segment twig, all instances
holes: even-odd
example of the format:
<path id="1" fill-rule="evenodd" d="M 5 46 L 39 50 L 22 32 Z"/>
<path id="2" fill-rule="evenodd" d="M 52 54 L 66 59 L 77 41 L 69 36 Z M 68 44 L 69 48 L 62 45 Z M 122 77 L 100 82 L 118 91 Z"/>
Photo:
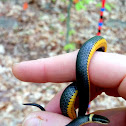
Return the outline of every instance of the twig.
<path id="1" fill-rule="evenodd" d="M 66 44 L 70 43 L 69 42 L 69 37 L 70 25 L 70 12 L 72 5 L 73 0 L 69 0 L 69 4 L 67 10 L 67 22 L 66 23 L 67 27 L 66 40 Z"/>

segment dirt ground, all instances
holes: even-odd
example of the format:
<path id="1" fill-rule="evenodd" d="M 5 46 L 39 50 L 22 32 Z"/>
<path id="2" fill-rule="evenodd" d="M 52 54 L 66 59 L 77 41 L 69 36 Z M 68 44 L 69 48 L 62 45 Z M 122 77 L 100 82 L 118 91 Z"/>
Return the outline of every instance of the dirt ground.
<path id="1" fill-rule="evenodd" d="M 29 5 L 27 10 L 23 10 L 23 2 L 17 1 L 9 1 L 9 0 L 5 2 L 0 1 L 0 118 L 0 126 L 20 126 L 25 116 L 30 112 L 39 110 L 38 108 L 32 107 L 27 107 L 22 105 L 23 103 L 30 102 L 35 102 L 44 106 L 54 97 L 57 92 L 66 87 L 69 83 L 61 83 L 57 84 L 53 83 L 39 84 L 34 83 L 22 82 L 16 79 L 12 73 L 11 69 L 14 63 L 17 63 L 22 61 L 33 60 L 57 55 L 65 53 L 64 47 L 66 44 L 65 40 L 66 32 L 66 20 L 61 18 L 66 18 L 67 14 L 67 4 L 59 0 L 52 4 L 49 0 L 42 0 L 37 1 L 33 0 L 29 1 Z M 113 5 L 110 11 L 106 10 L 104 14 L 104 23 L 101 35 L 107 40 L 108 44 L 108 52 L 117 53 L 121 54 L 126 55 L 126 2 L 123 0 L 108 0 L 109 4 Z M 74 32 L 70 37 L 70 42 L 74 42 L 77 50 L 85 41 L 94 36 L 97 32 L 99 16 L 99 12 L 100 8 L 96 6 L 101 0 L 94 0 L 90 4 L 86 5 L 85 4 L 86 10 L 76 11 L 74 5 L 72 6 L 71 15 L 71 27 Z M 92 101 L 91 104 L 90 112 L 100 109 L 119 107 L 125 106 L 126 104 L 125 100 L 121 98 L 117 98 L 108 96 L 103 93 Z"/>

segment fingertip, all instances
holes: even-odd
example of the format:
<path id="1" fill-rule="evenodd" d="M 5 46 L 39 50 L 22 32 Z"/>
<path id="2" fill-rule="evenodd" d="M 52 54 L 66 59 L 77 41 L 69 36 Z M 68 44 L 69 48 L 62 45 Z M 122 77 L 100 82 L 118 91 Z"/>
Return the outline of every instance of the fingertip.
<path id="1" fill-rule="evenodd" d="M 24 79 L 23 73 L 24 74 L 25 71 L 22 66 L 24 66 L 24 63 L 22 62 L 20 63 L 15 63 L 12 67 L 12 72 L 16 78 L 22 81 L 26 81 Z"/>
<path id="2" fill-rule="evenodd" d="M 27 116 L 22 125 L 25 126 L 60 126 L 58 125 L 63 126 L 67 124 L 72 120 L 62 115 L 54 113 L 48 112 L 33 112 L 35 113 L 31 113 L 28 117 Z"/>
<path id="3" fill-rule="evenodd" d="M 29 82 L 34 82 L 38 83 L 42 81 L 43 80 L 44 82 L 44 79 L 41 78 L 44 77 L 43 72 L 43 66 L 42 68 L 43 64 L 40 68 L 40 61 L 42 62 L 43 60 L 38 61 L 36 60 L 32 60 L 30 61 L 25 61 L 18 63 L 14 64 L 12 68 L 12 71 L 15 77 L 20 80 L 22 81 Z"/>
<path id="4" fill-rule="evenodd" d="M 18 78 L 18 64 L 20 63 L 17 63 L 13 64 L 12 68 L 12 72 L 15 77 Z"/>

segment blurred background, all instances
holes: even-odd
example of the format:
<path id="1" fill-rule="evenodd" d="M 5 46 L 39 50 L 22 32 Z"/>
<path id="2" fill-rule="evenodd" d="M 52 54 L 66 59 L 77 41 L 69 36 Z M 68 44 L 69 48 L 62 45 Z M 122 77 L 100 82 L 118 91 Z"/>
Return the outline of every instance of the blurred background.
<path id="1" fill-rule="evenodd" d="M 11 69 L 14 63 L 17 63 L 22 61 L 33 60 L 41 58 L 49 57 L 57 55 L 76 50 L 87 40 L 97 34 L 98 24 L 100 14 L 101 0 L 82 0 L 84 4 L 77 5 L 76 1 L 72 4 L 70 13 L 68 11 L 69 1 L 67 0 L 6 0 L 0 0 L 0 126 L 20 126 L 25 116 L 30 112 L 40 110 L 35 107 L 31 107 L 23 106 L 22 103 L 31 102 L 35 102 L 44 106 L 54 97 L 57 92 L 66 87 L 69 83 L 58 83 L 60 84 L 51 83 L 41 84 L 21 82 L 15 78 L 11 71 Z M 101 31 L 101 35 L 107 40 L 108 44 L 108 52 L 118 53 L 126 55 L 126 0 L 106 0 L 106 10 L 104 13 L 104 24 Z M 108 96 L 103 93 L 91 102 L 90 112 L 100 109 L 112 108 L 117 107 L 125 106 L 126 102 L 121 98 L 117 98 Z M 67 15 L 70 14 L 70 22 L 68 19 Z"/>

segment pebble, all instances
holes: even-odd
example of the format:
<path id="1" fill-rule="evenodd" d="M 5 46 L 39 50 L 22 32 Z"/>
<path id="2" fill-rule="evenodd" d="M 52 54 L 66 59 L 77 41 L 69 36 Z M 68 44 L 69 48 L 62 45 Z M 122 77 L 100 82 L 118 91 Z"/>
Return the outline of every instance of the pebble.
<path id="1" fill-rule="evenodd" d="M 0 54 L 5 54 L 5 49 L 3 45 L 1 43 L 0 45 Z"/>

